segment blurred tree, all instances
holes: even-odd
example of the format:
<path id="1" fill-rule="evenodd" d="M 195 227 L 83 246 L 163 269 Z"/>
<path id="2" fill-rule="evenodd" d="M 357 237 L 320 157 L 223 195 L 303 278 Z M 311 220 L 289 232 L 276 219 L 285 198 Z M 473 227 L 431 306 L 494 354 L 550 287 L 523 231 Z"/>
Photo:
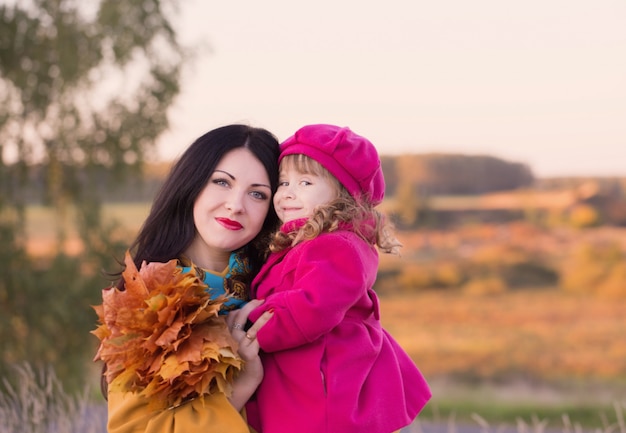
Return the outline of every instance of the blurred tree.
<path id="1" fill-rule="evenodd" d="M 393 179 L 395 182 L 394 188 L 395 192 L 393 209 L 390 209 L 390 213 L 399 219 L 397 221 L 399 227 L 403 229 L 413 229 L 420 225 L 424 226 L 432 223 L 435 217 L 430 208 L 428 195 L 421 190 L 420 178 L 424 173 L 424 169 L 422 165 L 417 162 L 421 160 L 419 155 L 404 155 L 395 159 L 395 175 Z"/>
<path id="2" fill-rule="evenodd" d="M 179 73 L 190 54 L 179 43 L 170 19 L 178 12 L 176 0 L 107 0 L 84 2 L 73 0 L 6 0 L 0 3 L 0 245 L 0 335 L 3 362 L 12 362 L 30 358 L 47 362 L 68 363 L 67 356 L 83 355 L 94 348 L 85 341 L 96 320 L 88 305 L 98 302 L 100 294 L 96 276 L 112 253 L 111 228 L 103 225 L 95 173 L 104 169 L 111 171 L 118 181 L 139 170 L 147 153 L 153 150 L 156 138 L 168 127 L 167 110 L 179 92 Z M 29 180 L 29 167 L 40 164 L 46 176 L 40 198 L 56 210 L 58 256 L 48 263 L 37 262 L 26 255 L 24 188 Z M 86 247 L 81 257 L 68 257 L 63 254 L 70 206 L 76 209 L 76 225 Z"/>
<path id="3" fill-rule="evenodd" d="M 471 195 L 516 189 L 533 185 L 534 177 L 531 170 L 527 165 L 508 161 L 485 155 L 442 154 L 432 153 L 426 154 L 403 155 L 396 157 L 396 166 L 399 173 L 391 181 L 399 183 L 387 185 L 390 190 L 397 192 L 401 183 L 411 183 L 417 192 L 430 196 L 435 195 Z"/>
<path id="4" fill-rule="evenodd" d="M 396 195 L 398 183 L 398 171 L 396 168 L 396 161 L 398 157 L 386 155 L 380 155 L 381 165 L 384 174 L 385 182 L 385 197 L 391 197 Z"/>

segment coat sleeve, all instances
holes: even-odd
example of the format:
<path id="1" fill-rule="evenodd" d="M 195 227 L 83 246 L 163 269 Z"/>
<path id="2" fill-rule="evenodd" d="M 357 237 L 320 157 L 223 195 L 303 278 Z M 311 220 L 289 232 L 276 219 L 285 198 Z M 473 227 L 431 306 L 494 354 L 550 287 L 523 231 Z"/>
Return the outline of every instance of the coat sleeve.
<path id="1" fill-rule="evenodd" d="M 300 251 L 293 250 L 288 254 L 298 254 L 296 261 L 290 268 L 294 271 L 293 286 L 274 291 L 266 300 L 260 311 L 273 310 L 275 316 L 257 333 L 261 348 L 268 352 L 290 349 L 313 341 L 330 331 L 344 319 L 347 311 L 360 299 L 366 295 L 368 287 L 373 284 L 377 268 L 377 255 L 368 244 L 359 239 L 330 234 L 305 242 L 297 247 Z"/>
<path id="2" fill-rule="evenodd" d="M 112 433 L 177 433 L 200 432 L 229 433 L 252 433 L 242 414 L 236 411 L 223 393 L 217 393 L 196 398 L 175 408 L 155 411 L 151 406 L 150 401 L 135 393 L 109 392 L 108 399 L 108 415 L 107 432 Z"/>

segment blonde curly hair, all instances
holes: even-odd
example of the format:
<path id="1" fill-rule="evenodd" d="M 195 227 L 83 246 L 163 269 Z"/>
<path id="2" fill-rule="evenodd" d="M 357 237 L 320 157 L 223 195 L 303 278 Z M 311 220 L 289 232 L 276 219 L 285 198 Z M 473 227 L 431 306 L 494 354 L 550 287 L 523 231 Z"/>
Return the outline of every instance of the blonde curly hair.
<path id="1" fill-rule="evenodd" d="M 305 174 L 310 174 L 322 177 L 330 181 L 336 187 L 337 197 L 329 203 L 317 207 L 304 225 L 290 232 L 277 231 L 270 243 L 270 251 L 277 252 L 306 240 L 312 239 L 323 233 L 329 233 L 347 227 L 368 243 L 376 245 L 383 253 L 398 254 L 402 245 L 393 233 L 393 227 L 385 215 L 375 209 L 373 205 L 366 200 L 353 197 L 329 171 L 310 157 L 300 154 L 285 156 L 281 162 L 281 167 L 287 166 Z"/>

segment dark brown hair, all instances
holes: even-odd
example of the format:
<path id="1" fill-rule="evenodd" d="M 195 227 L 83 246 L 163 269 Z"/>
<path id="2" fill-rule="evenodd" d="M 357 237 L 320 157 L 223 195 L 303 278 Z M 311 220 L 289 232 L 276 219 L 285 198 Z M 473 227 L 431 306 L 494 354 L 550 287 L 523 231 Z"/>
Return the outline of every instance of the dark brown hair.
<path id="1" fill-rule="evenodd" d="M 278 163 L 279 145 L 275 136 L 265 129 L 238 124 L 234 124 L 213 129 L 195 140 L 174 165 L 153 202 L 150 212 L 137 237 L 130 247 L 135 264 L 139 268 L 142 262 L 164 262 L 174 259 L 178 259 L 193 240 L 196 232 L 193 216 L 193 209 L 195 201 L 209 180 L 216 167 L 225 154 L 237 148 L 246 148 L 262 163 L 268 175 L 272 192 L 276 191 L 278 180 Z M 272 204 L 260 232 L 248 246 L 246 251 L 254 274 L 260 267 L 272 233 L 279 222 Z"/>

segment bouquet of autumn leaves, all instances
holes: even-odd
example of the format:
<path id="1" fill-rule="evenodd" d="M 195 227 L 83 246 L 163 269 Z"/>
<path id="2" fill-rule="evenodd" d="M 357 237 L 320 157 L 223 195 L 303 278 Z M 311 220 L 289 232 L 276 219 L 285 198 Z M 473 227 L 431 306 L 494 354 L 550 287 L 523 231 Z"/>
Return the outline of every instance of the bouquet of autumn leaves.
<path id="1" fill-rule="evenodd" d="M 126 269 L 122 274 L 125 284 L 125 290 L 110 288 L 103 290 L 103 304 L 94 307 L 101 324 L 92 333 L 100 339 L 100 345 L 94 360 L 102 360 L 106 365 L 106 378 L 110 390 L 138 393 L 149 399 L 155 410 L 177 406 L 188 400 L 204 394 L 220 392 L 230 395 L 234 375 L 242 368 L 243 362 L 237 355 L 238 344 L 231 336 L 224 318 L 217 315 L 221 306 L 227 299 L 224 295 L 212 300 L 208 288 L 193 270 L 183 273 L 175 259 L 165 263 L 143 263 L 139 271 L 127 251 L 125 258 Z"/>

